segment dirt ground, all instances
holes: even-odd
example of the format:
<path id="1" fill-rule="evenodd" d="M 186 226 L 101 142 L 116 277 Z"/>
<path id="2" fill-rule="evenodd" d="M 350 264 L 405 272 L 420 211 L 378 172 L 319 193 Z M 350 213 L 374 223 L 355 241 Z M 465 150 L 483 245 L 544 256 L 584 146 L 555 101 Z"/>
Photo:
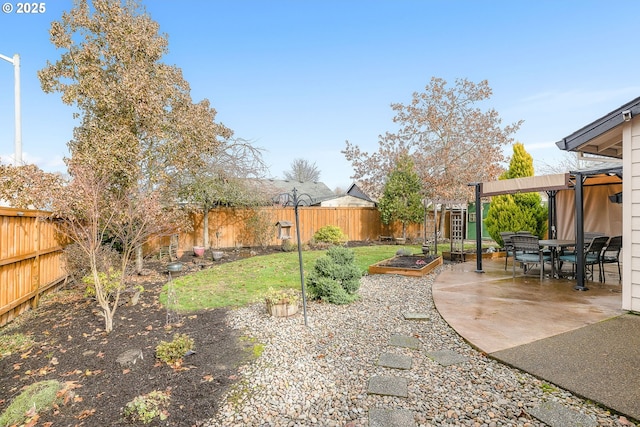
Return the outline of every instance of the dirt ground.
<path id="1" fill-rule="evenodd" d="M 122 417 L 122 408 L 137 396 L 156 390 L 170 393 L 169 418 L 161 423 L 153 423 L 148 425 L 177 426 L 198 426 L 216 412 L 219 399 L 237 379 L 237 369 L 252 359 L 252 344 L 225 325 L 226 309 L 203 311 L 184 317 L 182 325 L 167 330 L 167 310 L 158 301 L 162 286 L 168 282 L 167 263 L 155 260 L 145 264 L 149 274 L 138 278 L 145 289 L 136 305 L 122 305 L 116 312 L 113 332 L 105 335 L 103 319 L 96 314 L 97 303 L 82 296 L 82 292 L 60 292 L 44 298 L 37 309 L 26 313 L 5 327 L 8 333 L 20 332 L 30 335 L 36 343 L 30 350 L 0 359 L 0 413 L 23 388 L 35 382 L 53 379 L 73 384 L 73 398 L 52 412 L 42 413 L 35 426 L 106 426 L 129 425 Z M 195 353 L 186 357 L 181 369 L 175 369 L 155 359 L 155 350 L 160 341 L 171 341 L 176 332 L 188 334 L 195 341 Z M 124 351 L 134 349 L 142 350 L 143 358 L 130 367 L 120 366 L 116 360 Z M 240 257 L 259 254 L 228 251 L 220 262 L 232 262 Z M 182 258 L 188 271 L 208 267 L 194 263 L 194 257 L 189 254 Z"/>
<path id="2" fill-rule="evenodd" d="M 226 308 L 203 311 L 184 317 L 181 325 L 167 329 L 167 309 L 158 302 L 162 287 L 168 282 L 167 261 L 150 260 L 145 265 L 148 274 L 135 279 L 145 287 L 137 305 L 122 305 L 116 312 L 113 332 L 105 335 L 103 318 L 97 315 L 97 303 L 83 296 L 80 289 L 59 292 L 43 298 L 39 307 L 22 315 L 2 331 L 9 333 L 21 332 L 31 336 L 36 343 L 29 351 L 0 358 L 0 412 L 4 411 L 11 401 L 26 386 L 39 381 L 54 379 L 71 384 L 73 397 L 54 411 L 39 414 L 36 426 L 104 426 L 133 425 L 122 417 L 123 408 L 136 397 L 154 391 L 168 392 L 170 396 L 167 419 L 161 422 L 153 421 L 149 426 L 198 426 L 215 414 L 221 397 L 238 379 L 237 373 L 240 366 L 252 360 L 253 344 L 225 325 Z M 155 359 L 155 349 L 161 341 L 171 341 L 175 333 L 185 333 L 195 341 L 195 353 L 186 357 L 181 369 L 175 369 Z M 220 261 L 209 261 L 186 254 L 181 259 L 185 267 L 181 275 L 216 264 L 276 252 L 280 248 L 269 248 L 262 250 L 227 250 Z M 142 350 L 143 358 L 130 367 L 123 367 L 116 360 L 125 350 Z M 350 242 L 350 247 L 377 243 L 373 242 Z"/>

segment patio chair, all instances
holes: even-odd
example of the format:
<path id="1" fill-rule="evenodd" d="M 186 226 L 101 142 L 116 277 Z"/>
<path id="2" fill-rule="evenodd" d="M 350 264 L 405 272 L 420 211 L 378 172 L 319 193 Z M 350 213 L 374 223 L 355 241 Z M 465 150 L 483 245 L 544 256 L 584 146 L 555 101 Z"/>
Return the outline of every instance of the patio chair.
<path id="1" fill-rule="evenodd" d="M 505 250 L 505 271 L 507 270 L 508 260 L 509 256 L 513 256 L 513 245 L 511 239 L 511 237 L 516 234 L 512 232 L 501 232 L 499 233 L 503 241 L 503 246 Z"/>
<path id="2" fill-rule="evenodd" d="M 530 265 L 534 265 L 536 264 L 540 266 L 540 280 L 542 280 L 544 275 L 544 263 L 552 261 L 550 255 L 545 255 L 540 247 L 539 240 L 536 236 L 526 235 L 520 235 L 516 234 L 511 238 L 513 246 L 514 255 L 513 266 L 513 277 L 515 277 L 515 264 L 518 262 L 522 264 L 524 268 L 525 275 Z"/>
<path id="3" fill-rule="evenodd" d="M 600 267 L 602 274 L 603 282 L 606 282 L 606 276 L 604 273 L 604 264 L 613 263 L 617 263 L 619 277 L 619 281 L 621 281 L 621 271 L 620 262 L 619 258 L 622 247 L 622 236 L 612 236 L 609 240 L 606 246 L 603 250 L 601 256 L 600 263 Z"/>
<path id="4" fill-rule="evenodd" d="M 600 236 L 592 239 L 588 246 L 584 252 L 584 260 L 585 272 L 590 274 L 592 282 L 594 273 L 593 268 L 597 265 L 599 269 L 599 281 L 603 282 L 603 274 L 601 266 L 601 257 L 603 249 L 606 245 L 609 239 L 607 236 Z M 577 253 L 571 254 L 563 254 L 558 257 L 561 262 L 573 263 L 574 274 L 577 262 Z"/>

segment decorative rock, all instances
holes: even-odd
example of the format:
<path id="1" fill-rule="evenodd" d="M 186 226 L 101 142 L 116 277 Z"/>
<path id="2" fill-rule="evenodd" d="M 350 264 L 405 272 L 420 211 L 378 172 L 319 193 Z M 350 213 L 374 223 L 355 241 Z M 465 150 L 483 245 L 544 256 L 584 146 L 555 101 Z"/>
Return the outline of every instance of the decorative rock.
<path id="1" fill-rule="evenodd" d="M 454 351 L 448 350 L 444 350 L 440 351 L 428 352 L 427 356 L 437 362 L 441 365 L 446 366 L 464 362 L 468 360 L 467 358 L 459 354 Z"/>
<path id="2" fill-rule="evenodd" d="M 390 353 L 384 353 L 379 357 L 378 365 L 380 366 L 398 369 L 411 369 L 412 362 L 412 358 L 408 356 L 401 355 Z"/>
<path id="3" fill-rule="evenodd" d="M 131 367 L 136 364 L 137 361 L 143 359 L 143 354 L 142 350 L 138 349 L 129 349 L 124 352 L 117 357 L 116 362 L 122 367 Z"/>
<path id="4" fill-rule="evenodd" d="M 425 313 L 405 312 L 407 313 L 403 313 L 404 320 L 408 320 L 423 321 L 429 320 L 429 315 Z"/>
<path id="5" fill-rule="evenodd" d="M 375 376 L 369 379 L 368 393 L 373 394 L 389 396 L 408 397 L 408 387 L 406 378 L 396 377 L 387 377 Z"/>
<path id="6" fill-rule="evenodd" d="M 369 412 L 369 427 L 412 427 L 416 426 L 414 418 L 413 412 L 409 410 L 399 409 L 390 410 L 382 409 L 371 409 Z"/>
<path id="7" fill-rule="evenodd" d="M 420 341 L 416 338 L 410 336 L 402 335 L 392 335 L 389 340 L 389 345 L 393 346 L 400 347 L 415 349 L 420 349 Z"/>
<path id="8" fill-rule="evenodd" d="M 538 407 L 532 408 L 528 411 L 531 415 L 543 422 L 550 427 L 562 427 L 566 426 L 585 427 L 596 427 L 598 424 L 595 418 L 590 417 L 573 410 L 568 409 L 564 406 L 556 402 L 549 401 L 541 403 Z"/>

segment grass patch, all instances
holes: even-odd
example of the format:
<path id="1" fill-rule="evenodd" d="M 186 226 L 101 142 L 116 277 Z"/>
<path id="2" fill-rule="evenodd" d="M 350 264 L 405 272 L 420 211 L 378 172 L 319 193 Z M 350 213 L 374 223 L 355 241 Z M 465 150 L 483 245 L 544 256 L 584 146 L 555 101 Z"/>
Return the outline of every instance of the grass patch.
<path id="1" fill-rule="evenodd" d="M 58 392 L 63 389 L 63 384 L 54 380 L 48 380 L 35 383 L 27 387 L 21 394 L 17 396 L 0 416 L 0 426 L 20 425 L 27 422 L 34 417 L 40 412 L 51 409 L 60 398 Z"/>
<path id="2" fill-rule="evenodd" d="M 23 352 L 27 350 L 34 344 L 34 340 L 31 336 L 20 333 L 13 334 L 4 334 L 0 335 L 0 358 L 5 357 L 17 352 Z"/>

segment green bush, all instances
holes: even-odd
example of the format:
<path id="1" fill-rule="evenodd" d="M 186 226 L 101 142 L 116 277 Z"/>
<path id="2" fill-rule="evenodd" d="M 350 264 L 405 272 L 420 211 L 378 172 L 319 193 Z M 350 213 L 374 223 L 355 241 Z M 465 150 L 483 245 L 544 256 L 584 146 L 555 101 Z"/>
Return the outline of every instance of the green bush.
<path id="1" fill-rule="evenodd" d="M 145 395 L 135 397 L 132 401 L 127 403 L 123 411 L 124 417 L 133 422 L 140 422 L 143 424 L 150 424 L 156 417 L 161 420 L 165 420 L 168 418 L 168 414 L 165 408 L 168 406 L 170 398 L 169 393 L 158 391 L 153 391 Z"/>
<path id="2" fill-rule="evenodd" d="M 194 346 L 194 341 L 188 335 L 179 333 L 174 335 L 173 341 L 169 342 L 161 341 L 159 345 L 156 348 L 156 358 L 168 364 L 174 364 L 179 363 L 189 350 L 193 350 Z"/>
<path id="3" fill-rule="evenodd" d="M 313 269 L 308 276 L 306 281 L 310 292 L 314 298 L 336 304 L 347 304 L 357 299 L 357 294 L 360 284 L 360 280 L 362 273 L 355 263 L 355 253 L 351 250 L 347 248 L 339 246 L 335 246 L 330 248 L 325 256 L 317 259 Z"/>
<path id="4" fill-rule="evenodd" d="M 338 245 L 344 243 L 347 239 L 347 237 L 338 226 L 327 225 L 320 228 L 313 236 L 313 240 L 317 242 L 329 243 L 334 245 Z"/>

